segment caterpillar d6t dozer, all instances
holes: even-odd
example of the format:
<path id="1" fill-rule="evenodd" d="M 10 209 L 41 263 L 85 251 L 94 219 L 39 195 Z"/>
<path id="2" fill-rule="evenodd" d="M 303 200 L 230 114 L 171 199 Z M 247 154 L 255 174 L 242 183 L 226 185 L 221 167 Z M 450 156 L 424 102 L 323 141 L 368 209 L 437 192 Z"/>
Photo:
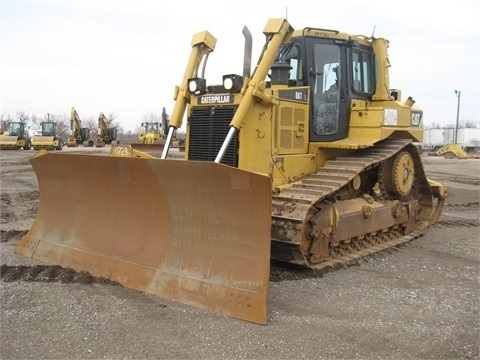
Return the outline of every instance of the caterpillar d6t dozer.
<path id="1" fill-rule="evenodd" d="M 203 73 L 209 56 L 214 50 L 217 41 L 207 30 L 193 36 L 191 54 L 181 84 L 175 88 L 175 104 L 161 158 L 132 156 L 131 148 L 114 147 L 110 156 L 73 154 L 48 154 L 34 157 L 31 161 L 39 181 L 40 195 L 39 211 L 33 226 L 16 247 L 18 253 L 114 280 L 130 287 L 260 324 L 266 324 L 266 303 L 271 259 L 315 269 L 345 263 L 419 237 L 440 216 L 446 194 L 445 186 L 427 179 L 415 144 L 423 139 L 422 112 L 410 97 L 402 103 L 400 90 L 389 90 L 388 40 L 350 35 L 338 31 L 314 28 L 293 29 L 285 19 L 270 19 L 264 30 L 266 40 L 254 70 L 250 72 L 251 34 L 245 26 L 245 56 L 243 74 L 226 74 L 221 85 L 208 85 Z M 175 132 L 181 125 L 186 114 L 185 160 L 169 160 L 170 145 Z M 99 213 L 102 218 L 102 226 L 97 226 Z"/>

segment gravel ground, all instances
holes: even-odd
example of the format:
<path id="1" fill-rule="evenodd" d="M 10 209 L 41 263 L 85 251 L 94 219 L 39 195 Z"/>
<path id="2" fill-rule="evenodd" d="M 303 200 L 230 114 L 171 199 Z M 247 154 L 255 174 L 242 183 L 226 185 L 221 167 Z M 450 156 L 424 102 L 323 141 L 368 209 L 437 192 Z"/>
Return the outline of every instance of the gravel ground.
<path id="1" fill-rule="evenodd" d="M 13 254 L 13 247 L 32 224 L 38 204 L 38 185 L 28 162 L 29 153 L 25 151 L 1 151 L 0 156 L 1 204 L 1 232 L 0 253 L 2 269 L 1 296 L 0 359 L 336 359 L 480 359 L 480 303 L 479 160 L 475 159 L 462 160 L 427 157 L 423 159 L 428 176 L 447 185 L 450 193 L 442 218 L 423 236 L 401 247 L 366 258 L 351 266 L 317 274 L 289 270 L 273 264 L 272 271 L 279 276 L 272 276 L 268 296 L 268 321 L 266 327 L 226 317 L 113 284 L 91 281 L 29 281 L 28 275 L 11 282 L 6 275 L 12 269 L 32 269 L 41 263 Z"/>

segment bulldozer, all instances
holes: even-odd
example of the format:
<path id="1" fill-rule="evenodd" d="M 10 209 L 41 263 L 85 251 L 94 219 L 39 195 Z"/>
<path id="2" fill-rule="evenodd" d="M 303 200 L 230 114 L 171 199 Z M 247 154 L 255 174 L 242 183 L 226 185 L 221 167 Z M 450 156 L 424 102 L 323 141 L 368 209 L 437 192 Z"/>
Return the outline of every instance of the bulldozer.
<path id="1" fill-rule="evenodd" d="M 162 113 L 162 121 L 160 122 L 149 121 L 141 123 L 141 131 L 138 138 L 138 142 L 130 145 L 135 150 L 152 153 L 161 153 L 164 147 L 167 130 L 168 132 L 169 117 L 164 106 Z M 170 143 L 170 148 L 177 148 L 182 152 L 184 148 L 184 139 L 175 130 Z"/>
<path id="2" fill-rule="evenodd" d="M 71 109 L 71 133 L 67 140 L 67 147 L 77 147 L 81 144 L 85 147 L 92 147 L 94 143 L 90 136 L 90 128 L 82 128 L 81 124 L 81 120 L 77 112 L 73 106 Z"/>
<path id="3" fill-rule="evenodd" d="M 444 156 L 450 158 L 468 159 L 468 156 L 464 149 L 459 145 L 457 144 L 449 143 L 444 145 L 437 150 L 433 153 L 437 156 Z"/>
<path id="4" fill-rule="evenodd" d="M 148 151 L 161 152 L 164 146 L 165 137 L 166 131 L 168 127 L 168 116 L 164 107 L 162 111 L 162 122 L 148 121 L 142 122 L 141 127 L 141 131 L 138 137 L 137 143 L 131 144 L 131 147 L 136 150 L 143 151 Z"/>
<path id="5" fill-rule="evenodd" d="M 192 37 L 191 52 L 181 83 L 174 90 L 174 109 L 169 121 L 165 144 L 160 157 L 134 155 L 131 147 L 113 147 L 109 155 L 47 154 L 30 159 L 41 187 L 39 209 L 33 226 L 15 248 L 16 253 L 113 280 L 128 287 L 258 324 L 267 323 L 267 295 L 271 262 L 309 269 L 324 269 L 357 261 L 361 258 L 410 241 L 422 235 L 441 215 L 447 193 L 446 186 L 427 178 L 415 143 L 423 140 L 422 111 L 410 96 L 403 102 L 400 89 L 389 89 L 389 40 L 312 27 L 294 29 L 286 19 L 271 18 L 264 27 L 265 42 L 253 71 L 251 67 L 252 37 L 247 27 L 242 28 L 245 40 L 243 73 L 224 74 L 221 81 L 207 85 L 205 74 L 208 59 L 216 45 L 216 38 L 206 30 Z M 185 154 L 182 160 L 168 158 L 175 132 L 186 117 Z M 91 226 L 98 221 L 98 213 L 102 213 L 103 227 Z M 71 202 L 59 201 L 68 195 Z"/>
<path id="6" fill-rule="evenodd" d="M 39 150 L 43 149 L 48 150 L 62 150 L 64 143 L 60 136 L 59 136 L 57 128 L 58 124 L 50 119 L 49 113 L 47 116 L 47 120 L 40 123 L 41 129 L 41 134 L 33 136 L 31 143 L 34 150 Z"/>
<path id="7" fill-rule="evenodd" d="M 5 123 L 6 127 L 4 131 L 0 136 L 0 150 L 18 150 L 23 148 L 25 150 L 30 150 L 32 146 L 32 140 L 27 131 L 25 122 L 20 121 L 9 121 Z"/>
<path id="8" fill-rule="evenodd" d="M 116 127 L 110 127 L 108 120 L 101 111 L 98 118 L 98 132 L 95 144 L 96 147 L 103 147 L 107 144 L 115 145 L 119 144 L 118 136 Z"/>

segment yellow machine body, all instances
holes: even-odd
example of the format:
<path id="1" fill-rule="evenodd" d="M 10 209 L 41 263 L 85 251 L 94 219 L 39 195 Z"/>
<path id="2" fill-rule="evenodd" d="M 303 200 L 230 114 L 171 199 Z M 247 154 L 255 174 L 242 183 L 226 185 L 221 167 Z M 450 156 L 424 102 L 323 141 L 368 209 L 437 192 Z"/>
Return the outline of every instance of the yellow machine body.
<path id="1" fill-rule="evenodd" d="M 446 144 L 435 151 L 435 155 L 439 156 L 452 157 L 463 159 L 469 158 L 466 152 L 460 145 L 456 144 L 448 143 L 450 144 Z"/>
<path id="2" fill-rule="evenodd" d="M 31 144 L 32 140 L 27 133 L 26 124 L 20 121 L 10 121 L 5 123 L 6 127 L 0 135 L 0 149 L 3 150 L 20 150 L 18 149 L 30 150 L 32 145 Z"/>
<path id="3" fill-rule="evenodd" d="M 41 122 L 42 133 L 33 137 L 31 142 L 33 149 L 37 151 L 42 149 L 49 150 L 62 150 L 64 144 L 58 133 L 57 128 L 58 124 L 56 122 L 49 120 Z"/>
<path id="4" fill-rule="evenodd" d="M 423 140 L 422 112 L 411 97 L 402 102 L 400 90 L 389 89 L 388 40 L 348 35 L 338 31 L 312 28 L 294 30 L 286 19 L 270 19 L 264 28 L 265 44 L 253 72 L 246 60 L 243 75 L 226 74 L 221 85 L 207 85 L 204 72 L 208 58 L 215 48 L 217 40 L 206 30 L 193 36 L 192 49 L 181 84 L 174 89 L 175 104 L 160 158 L 142 154 L 132 147 L 114 147 L 110 156 L 48 154 L 31 159 L 40 187 L 40 207 L 35 223 L 16 248 L 16 252 L 42 260 L 112 279 L 128 286 L 260 324 L 266 323 L 266 296 L 270 259 L 312 268 L 321 268 L 348 262 L 416 238 L 439 218 L 448 190 L 442 185 L 426 178 L 419 153 L 413 143 Z M 170 160 L 168 154 L 176 131 L 186 116 L 185 160 Z M 244 28 L 246 45 L 251 44 L 248 29 Z M 78 171 L 78 163 L 83 164 L 85 171 Z M 104 226 L 95 226 L 100 218 Z"/>
<path id="5" fill-rule="evenodd" d="M 90 136 L 90 128 L 83 128 L 82 126 L 80 117 L 73 106 L 71 109 L 71 119 L 70 123 L 71 127 L 71 132 L 68 138 L 66 143 L 68 147 L 77 147 L 80 145 L 87 147 L 92 147 L 94 143 Z"/>
<path id="6" fill-rule="evenodd" d="M 106 144 L 117 145 L 119 142 L 117 135 L 117 128 L 110 126 L 111 120 L 110 122 L 101 111 L 98 118 L 98 131 L 96 140 L 95 145 L 97 147 L 104 147 Z"/>

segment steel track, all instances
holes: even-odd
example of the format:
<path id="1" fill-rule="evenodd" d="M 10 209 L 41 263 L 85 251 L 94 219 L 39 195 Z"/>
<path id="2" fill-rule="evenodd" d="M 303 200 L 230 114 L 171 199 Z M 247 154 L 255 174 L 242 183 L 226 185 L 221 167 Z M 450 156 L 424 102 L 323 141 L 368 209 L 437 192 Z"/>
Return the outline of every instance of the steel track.
<path id="1" fill-rule="evenodd" d="M 277 194 L 272 196 L 272 258 L 278 260 L 318 269 L 349 263 L 365 256 L 391 248 L 410 241 L 421 236 L 429 225 L 432 212 L 432 194 L 426 178 L 420 156 L 409 139 L 385 140 L 378 143 L 373 147 L 357 151 L 352 154 L 327 161 L 324 167 L 320 168 L 318 172 L 310 175 Z M 374 168 L 380 168 L 387 160 L 408 147 L 415 163 L 416 189 L 421 211 L 416 227 L 406 235 L 396 227 L 384 229 L 376 234 L 365 234 L 361 237 L 350 239 L 348 243 L 341 243 L 340 246 L 330 248 L 330 257 L 320 263 L 311 264 L 301 251 L 302 231 L 309 209 L 322 201 L 329 200 L 335 201 L 342 196 L 344 201 L 351 182 L 362 173 Z M 383 181 L 380 173 L 378 181 Z"/>

